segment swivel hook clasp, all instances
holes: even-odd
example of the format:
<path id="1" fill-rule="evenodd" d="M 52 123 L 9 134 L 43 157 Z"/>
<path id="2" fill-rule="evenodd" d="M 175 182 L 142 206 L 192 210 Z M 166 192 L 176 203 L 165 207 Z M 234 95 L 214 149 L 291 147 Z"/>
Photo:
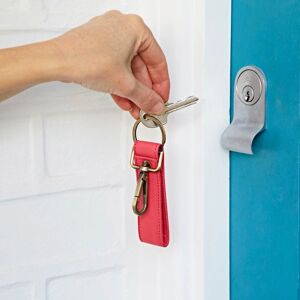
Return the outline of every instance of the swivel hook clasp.
<path id="1" fill-rule="evenodd" d="M 139 169 L 140 171 L 138 180 L 133 199 L 132 208 L 134 213 L 140 216 L 140 215 L 144 214 L 147 208 L 148 202 L 148 174 L 150 165 L 149 161 L 145 160 Z M 138 201 L 141 195 L 142 193 L 142 200 L 143 198 L 142 207 L 139 209 Z"/>

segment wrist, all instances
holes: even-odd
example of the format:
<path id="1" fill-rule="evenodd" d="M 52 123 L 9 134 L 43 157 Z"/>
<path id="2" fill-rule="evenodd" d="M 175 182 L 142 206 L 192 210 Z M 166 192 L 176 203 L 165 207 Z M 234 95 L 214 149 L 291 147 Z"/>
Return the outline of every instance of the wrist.
<path id="1" fill-rule="evenodd" d="M 0 50 L 0 73 L 5 75 L 0 78 L 0 94 L 8 95 L 13 94 L 17 91 L 23 90 L 31 86 L 48 81 L 59 80 L 63 67 L 63 62 L 54 46 L 51 43 L 47 42 L 40 42 L 18 47 L 8 48 Z"/>
<path id="2" fill-rule="evenodd" d="M 39 78 L 40 82 L 59 81 L 67 81 L 65 75 L 67 67 L 66 68 L 65 58 L 63 54 L 59 48 L 53 40 L 50 40 L 34 44 L 37 48 L 38 55 L 40 62 L 34 65 L 40 66 L 37 70 L 37 78 Z"/>

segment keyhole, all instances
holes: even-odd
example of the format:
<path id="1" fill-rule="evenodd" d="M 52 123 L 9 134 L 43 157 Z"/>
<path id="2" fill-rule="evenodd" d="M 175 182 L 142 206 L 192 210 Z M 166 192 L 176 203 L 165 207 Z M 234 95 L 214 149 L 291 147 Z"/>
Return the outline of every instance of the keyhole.
<path id="1" fill-rule="evenodd" d="M 245 101 L 248 102 L 249 102 L 250 98 L 250 93 L 248 89 L 246 92 L 246 94 L 244 98 Z"/>
<path id="2" fill-rule="evenodd" d="M 241 99 L 246 103 L 251 103 L 253 101 L 254 97 L 254 91 L 252 87 L 250 86 L 245 86 L 242 92 L 242 97 Z"/>

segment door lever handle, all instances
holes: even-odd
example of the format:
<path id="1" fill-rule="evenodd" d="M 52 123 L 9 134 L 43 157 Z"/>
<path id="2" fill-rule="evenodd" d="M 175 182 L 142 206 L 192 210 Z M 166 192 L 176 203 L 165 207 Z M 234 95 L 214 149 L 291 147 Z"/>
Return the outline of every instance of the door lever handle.
<path id="1" fill-rule="evenodd" d="M 248 154 L 253 154 L 252 145 L 254 139 L 265 127 L 265 104 L 266 82 L 265 75 L 258 67 L 252 66 L 246 66 L 237 73 L 235 81 L 234 96 L 234 112 L 233 119 L 230 125 L 226 128 L 221 137 L 221 143 L 224 148 L 228 150 Z"/>

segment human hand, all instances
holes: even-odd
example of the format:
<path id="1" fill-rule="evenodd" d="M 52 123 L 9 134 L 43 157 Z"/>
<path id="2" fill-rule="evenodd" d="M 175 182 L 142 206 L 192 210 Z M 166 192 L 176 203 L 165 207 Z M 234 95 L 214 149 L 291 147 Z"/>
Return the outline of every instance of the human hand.
<path id="1" fill-rule="evenodd" d="M 49 41 L 55 45 L 62 60 L 64 66 L 60 71 L 60 80 L 66 82 L 74 82 L 93 90 L 110 93 L 118 106 L 122 109 L 130 112 L 134 118 L 138 118 L 140 109 L 152 114 L 160 114 L 164 109 L 164 102 L 168 100 L 170 85 L 166 59 L 160 47 L 150 31 L 141 18 L 135 15 L 126 15 L 116 11 L 111 11 L 99 16 L 95 17 L 85 24 L 71 30 L 60 36 Z"/>

